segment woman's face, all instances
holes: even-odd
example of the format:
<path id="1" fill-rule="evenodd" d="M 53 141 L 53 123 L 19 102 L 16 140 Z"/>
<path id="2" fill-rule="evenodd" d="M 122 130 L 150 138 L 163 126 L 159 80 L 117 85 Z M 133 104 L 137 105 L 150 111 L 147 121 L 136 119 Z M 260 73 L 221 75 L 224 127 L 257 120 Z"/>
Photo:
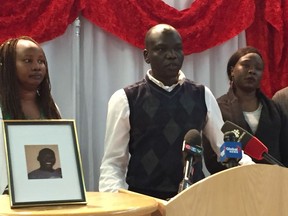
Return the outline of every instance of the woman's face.
<path id="1" fill-rule="evenodd" d="M 258 54 L 254 53 L 248 53 L 240 58 L 236 64 L 232 69 L 231 67 L 231 73 L 233 84 L 233 86 L 237 88 L 235 89 L 240 89 L 247 92 L 255 91 L 256 89 L 260 87 L 260 84 L 262 77 L 264 66 L 263 60 L 262 59 Z"/>
<path id="2" fill-rule="evenodd" d="M 29 40 L 26 40 L 22 39 L 18 41 L 16 48 L 16 73 L 18 81 L 20 88 L 25 89 L 30 89 L 34 90 L 39 88 L 38 87 L 41 83 L 45 77 L 47 72 L 46 61 L 43 51 L 38 45 L 33 42 Z"/>

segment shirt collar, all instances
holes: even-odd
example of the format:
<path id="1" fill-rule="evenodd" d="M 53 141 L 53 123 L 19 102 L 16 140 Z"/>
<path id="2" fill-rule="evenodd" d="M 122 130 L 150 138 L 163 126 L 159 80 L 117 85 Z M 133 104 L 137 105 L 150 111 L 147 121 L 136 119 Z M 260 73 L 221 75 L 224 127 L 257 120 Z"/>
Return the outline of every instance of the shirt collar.
<path id="1" fill-rule="evenodd" d="M 178 84 L 181 85 L 184 83 L 185 79 L 186 78 L 184 73 L 180 70 L 179 71 L 178 82 L 170 86 L 166 86 L 160 81 L 155 78 L 151 75 L 151 70 L 150 68 L 147 72 L 147 75 L 150 80 L 157 85 L 163 89 L 169 92 L 171 92 Z"/>

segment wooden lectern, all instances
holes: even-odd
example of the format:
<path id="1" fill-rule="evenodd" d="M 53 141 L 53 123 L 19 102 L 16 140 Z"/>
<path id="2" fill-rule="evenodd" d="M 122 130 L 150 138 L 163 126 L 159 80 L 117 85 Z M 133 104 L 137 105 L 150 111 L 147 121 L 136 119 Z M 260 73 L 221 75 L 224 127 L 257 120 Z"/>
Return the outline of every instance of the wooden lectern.
<path id="1" fill-rule="evenodd" d="M 168 201 L 156 199 L 158 202 L 158 211 L 154 212 L 153 216 L 239 216 L 245 215 L 252 216 L 283 216 L 288 215 L 288 169 L 275 165 L 253 164 L 255 165 L 248 165 L 235 167 L 210 176 L 194 184 Z M 121 192 L 131 193 L 123 190 Z"/>
<path id="2" fill-rule="evenodd" d="M 264 165 L 256 164 L 252 165 L 240 166 L 223 171 L 208 177 L 194 184 L 168 201 L 162 200 L 125 190 L 121 190 L 117 193 L 88 192 L 88 204 L 85 206 L 51 206 L 11 209 L 9 203 L 9 197 L 6 195 L 0 195 L 0 215 L 20 215 L 46 216 L 83 215 L 93 215 L 97 216 L 112 215 L 134 216 L 138 215 L 145 216 L 151 215 L 156 216 L 238 216 L 248 215 L 249 216 L 284 216 L 288 215 L 288 169 L 274 165 Z"/>

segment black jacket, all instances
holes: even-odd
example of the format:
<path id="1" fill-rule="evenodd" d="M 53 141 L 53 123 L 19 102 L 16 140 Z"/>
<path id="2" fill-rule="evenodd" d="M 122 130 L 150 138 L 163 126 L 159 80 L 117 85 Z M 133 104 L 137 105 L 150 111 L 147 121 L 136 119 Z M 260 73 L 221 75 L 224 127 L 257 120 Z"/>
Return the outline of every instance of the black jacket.
<path id="1" fill-rule="evenodd" d="M 260 91 L 257 94 L 257 95 L 263 105 L 257 129 L 254 135 L 264 144 L 266 145 L 269 151 L 268 153 L 281 162 L 286 166 L 288 166 L 288 135 L 287 122 L 282 111 L 277 104 L 275 104 L 272 100 L 268 98 Z M 224 121 L 228 120 L 238 125 L 252 134 L 253 133 L 248 124 L 245 120 L 242 110 L 237 98 L 234 94 L 231 87 L 228 92 L 222 96 L 217 99 L 222 115 Z M 207 168 L 211 174 L 220 171 L 226 168 L 219 163 L 218 164 L 216 155 L 213 151 L 206 139 L 203 143 L 204 151 L 204 157 Z M 257 163 L 268 163 L 263 160 L 259 161 L 252 159 Z"/>

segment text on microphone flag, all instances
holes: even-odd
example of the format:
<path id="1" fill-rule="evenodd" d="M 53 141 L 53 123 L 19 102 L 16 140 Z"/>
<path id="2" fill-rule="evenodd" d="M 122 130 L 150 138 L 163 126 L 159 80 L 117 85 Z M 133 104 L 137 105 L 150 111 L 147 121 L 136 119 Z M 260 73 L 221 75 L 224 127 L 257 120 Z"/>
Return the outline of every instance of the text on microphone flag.
<path id="1" fill-rule="evenodd" d="M 184 151 L 196 154 L 201 154 L 202 152 L 202 147 L 198 146 L 193 146 L 189 144 L 185 144 L 185 146 Z"/>
<path id="2" fill-rule="evenodd" d="M 242 144 L 239 142 L 225 142 L 220 148 L 220 161 L 222 162 L 230 158 L 234 158 L 241 159 L 242 157 Z"/>

